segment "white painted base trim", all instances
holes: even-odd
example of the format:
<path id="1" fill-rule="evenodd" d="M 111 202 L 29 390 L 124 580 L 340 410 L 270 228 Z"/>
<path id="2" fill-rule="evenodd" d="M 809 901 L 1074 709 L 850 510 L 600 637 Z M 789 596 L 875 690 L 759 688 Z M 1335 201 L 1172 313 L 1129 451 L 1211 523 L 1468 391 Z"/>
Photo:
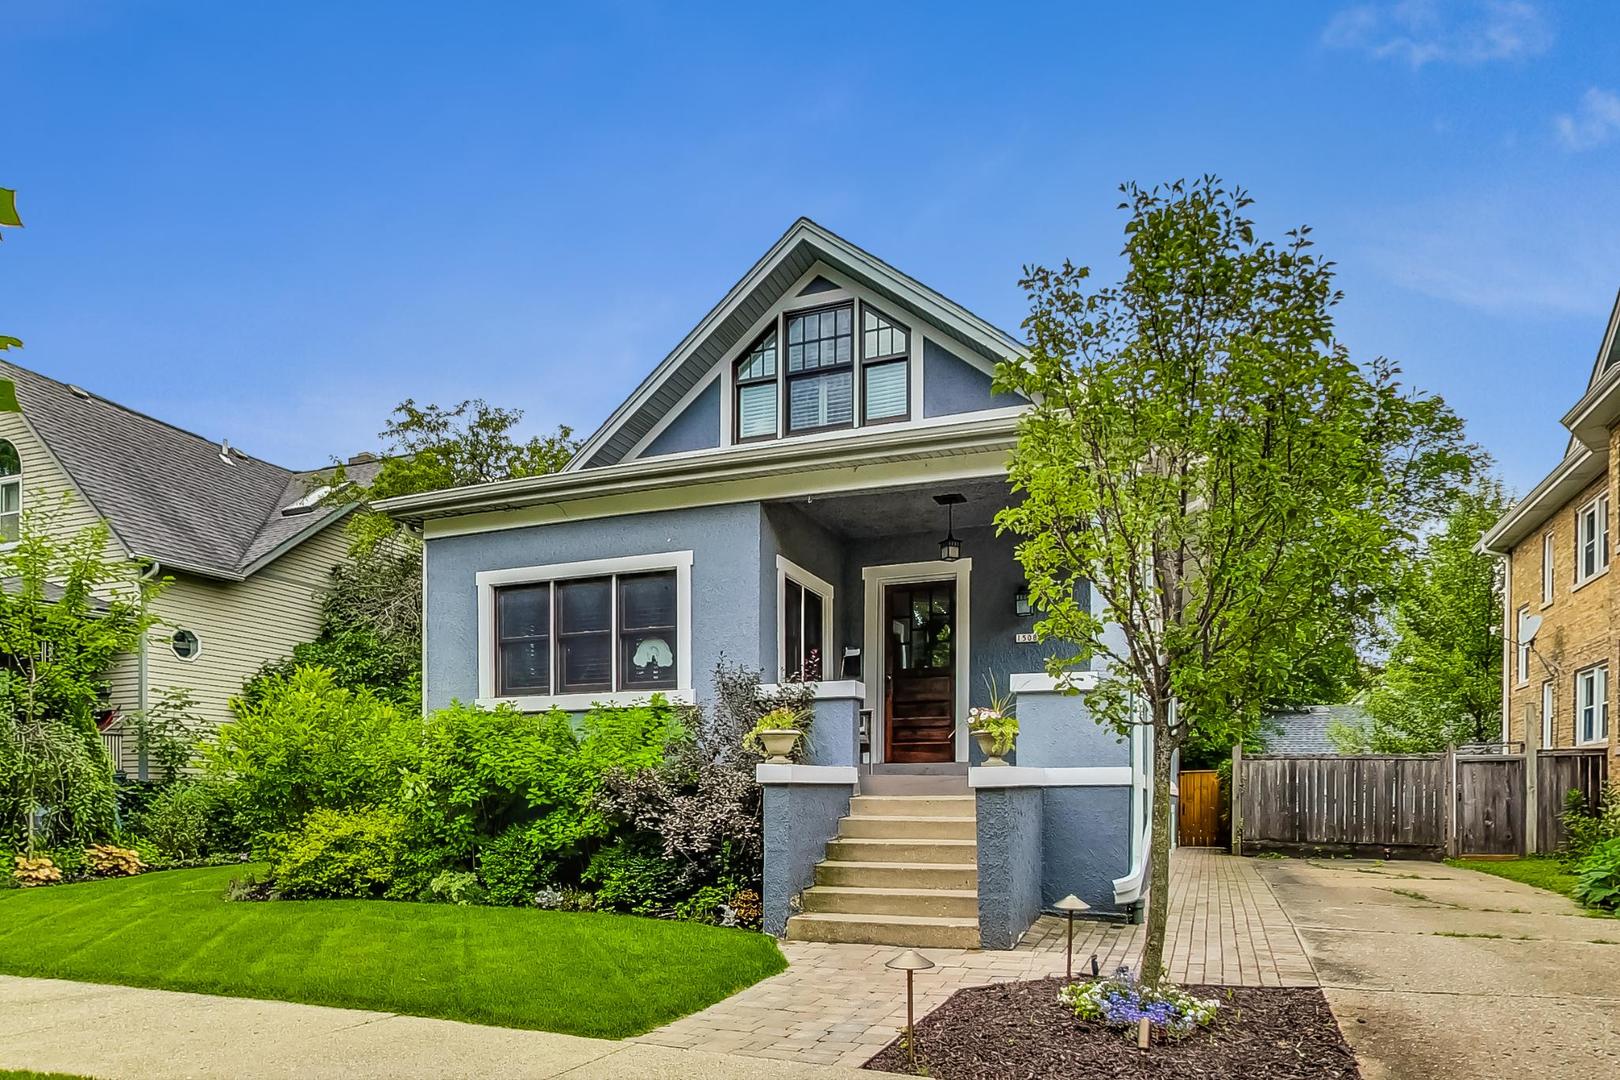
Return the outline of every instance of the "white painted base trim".
<path id="1" fill-rule="evenodd" d="M 1112 786 L 1129 787 L 1132 782 L 1132 771 L 1129 766 L 1052 768 L 1012 766 L 994 767 L 979 766 L 968 769 L 968 781 L 970 788 L 1095 786 Z"/>
<path id="2" fill-rule="evenodd" d="M 858 784 L 858 769 L 853 766 L 817 766 L 811 765 L 761 763 L 756 766 L 756 782 L 763 784 L 795 784 L 852 785 Z"/>
<path id="3" fill-rule="evenodd" d="M 586 693 L 544 696 L 528 696 L 501 698 L 491 697 L 479 697 L 476 702 L 479 707 L 491 709 L 504 704 L 513 706 L 524 713 L 536 713 L 559 709 L 572 712 L 586 711 L 595 705 L 622 707 L 646 704 L 655 692 L 674 704 L 691 705 L 695 703 L 695 692 L 690 689 L 671 689 L 657 692 L 638 691 L 634 692 Z"/>
<path id="4" fill-rule="evenodd" d="M 864 682 L 859 680 L 828 680 L 810 684 L 814 688 L 816 700 L 856 699 L 864 701 L 866 691 Z M 783 688 L 782 684 L 760 684 L 760 691 L 767 693 L 779 693 Z"/>
<path id="5" fill-rule="evenodd" d="M 1009 687 L 1012 694 L 1031 693 L 1066 693 L 1071 690 L 1083 692 L 1095 689 L 1099 680 L 1098 672 L 1069 672 L 1058 679 L 1045 673 L 1014 673 L 1009 676 Z"/>

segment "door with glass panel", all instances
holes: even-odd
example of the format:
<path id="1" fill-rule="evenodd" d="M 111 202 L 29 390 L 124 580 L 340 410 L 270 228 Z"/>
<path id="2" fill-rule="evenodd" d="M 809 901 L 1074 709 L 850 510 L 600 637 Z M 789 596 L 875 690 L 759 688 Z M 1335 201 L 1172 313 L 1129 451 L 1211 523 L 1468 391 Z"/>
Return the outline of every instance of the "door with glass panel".
<path id="1" fill-rule="evenodd" d="M 891 763 L 930 763 L 955 761 L 955 694 L 955 580 L 888 586 L 885 591 L 885 651 L 884 760 Z"/>

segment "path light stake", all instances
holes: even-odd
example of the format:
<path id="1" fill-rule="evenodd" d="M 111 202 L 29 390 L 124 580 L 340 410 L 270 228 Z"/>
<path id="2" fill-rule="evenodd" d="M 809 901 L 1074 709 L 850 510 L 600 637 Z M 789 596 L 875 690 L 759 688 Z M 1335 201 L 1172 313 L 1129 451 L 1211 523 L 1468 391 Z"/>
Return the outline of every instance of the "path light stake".
<path id="1" fill-rule="evenodd" d="M 1067 919 L 1066 980 L 1073 982 L 1072 966 L 1073 952 L 1074 914 L 1089 910 L 1089 905 L 1074 895 L 1070 894 L 1053 905 L 1054 909 L 1064 913 Z M 1095 956 L 1093 956 L 1093 966 L 1095 974 Z"/>
<path id="2" fill-rule="evenodd" d="M 1139 1021 L 1137 1042 L 1139 1049 L 1148 1049 L 1150 1044 L 1150 1023 L 1148 1018 L 1144 1016 Z"/>
<path id="3" fill-rule="evenodd" d="M 915 1068 L 916 1060 L 916 1050 L 914 1030 L 914 975 L 916 971 L 932 969 L 936 964 L 912 949 L 892 959 L 884 964 L 888 968 L 906 971 L 906 1002 L 907 1008 L 906 1041 L 911 1063 Z"/>

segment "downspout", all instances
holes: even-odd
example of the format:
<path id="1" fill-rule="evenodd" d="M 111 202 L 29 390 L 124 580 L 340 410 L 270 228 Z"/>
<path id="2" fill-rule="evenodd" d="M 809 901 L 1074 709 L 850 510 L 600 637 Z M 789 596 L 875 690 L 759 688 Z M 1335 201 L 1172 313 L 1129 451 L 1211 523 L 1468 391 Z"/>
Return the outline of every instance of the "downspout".
<path id="1" fill-rule="evenodd" d="M 140 640 L 138 655 L 137 709 L 144 723 L 149 697 L 148 636 L 143 630 Z M 137 779 L 142 782 L 149 780 L 149 765 L 146 746 L 138 744 Z M 149 568 L 139 575 L 141 581 L 151 581 L 161 570 L 160 564 L 154 560 Z"/>

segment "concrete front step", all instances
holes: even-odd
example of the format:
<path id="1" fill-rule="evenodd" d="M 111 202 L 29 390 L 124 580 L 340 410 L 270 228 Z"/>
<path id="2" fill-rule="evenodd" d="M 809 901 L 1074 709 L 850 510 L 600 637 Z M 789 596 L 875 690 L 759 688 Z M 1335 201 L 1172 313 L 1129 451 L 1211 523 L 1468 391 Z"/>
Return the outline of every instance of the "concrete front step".
<path id="1" fill-rule="evenodd" d="M 859 776 L 858 785 L 861 793 L 882 796 L 919 797 L 937 795 L 958 797 L 971 794 L 965 769 L 958 774 L 933 775 L 929 774 L 909 775 L 864 774 Z"/>
<path id="2" fill-rule="evenodd" d="M 971 889 L 923 889 L 835 886 L 813 886 L 802 894 L 803 911 L 815 913 L 838 913 L 854 915 L 904 915 L 934 917 L 976 918 L 978 911 L 978 893 Z"/>
<path id="3" fill-rule="evenodd" d="M 863 794 L 852 797 L 850 814 L 854 816 L 949 817 L 976 817 L 976 797 L 972 795 L 875 795 Z"/>
<path id="4" fill-rule="evenodd" d="M 967 918 L 891 915 L 846 915 L 834 913 L 810 912 L 792 916 L 787 922 L 786 937 L 795 941 L 836 942 L 918 948 L 947 948 L 978 949 L 980 942 L 977 918 Z"/>
<path id="5" fill-rule="evenodd" d="M 936 864 L 876 862 L 824 861 L 815 867 L 815 885 L 913 889 L 977 890 L 977 862 L 954 864 Z"/>
<path id="6" fill-rule="evenodd" d="M 839 835 L 844 838 L 912 839 L 943 839 L 976 840 L 976 819 L 972 816 L 956 817 L 889 815 L 873 815 L 853 815 L 840 820 Z"/>
<path id="7" fill-rule="evenodd" d="M 833 862 L 917 863 L 935 864 L 964 864 L 977 862 L 977 840 L 962 839 L 864 838 L 842 838 L 831 840 L 826 847 L 826 859 Z"/>

